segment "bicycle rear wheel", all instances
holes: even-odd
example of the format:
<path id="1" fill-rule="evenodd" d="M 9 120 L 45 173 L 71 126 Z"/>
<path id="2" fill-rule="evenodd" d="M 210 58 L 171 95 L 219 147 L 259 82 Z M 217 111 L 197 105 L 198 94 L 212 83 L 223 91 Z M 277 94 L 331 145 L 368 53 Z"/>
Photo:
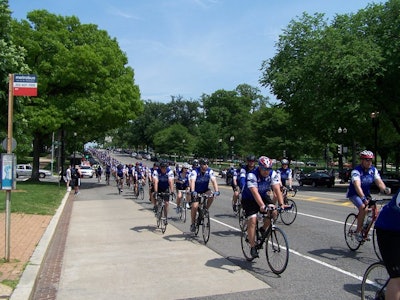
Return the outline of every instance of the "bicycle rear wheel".
<path id="1" fill-rule="evenodd" d="M 251 247 L 250 242 L 248 238 L 247 230 L 245 230 L 241 232 L 241 245 L 242 251 L 244 256 L 247 261 L 251 261 L 255 259 L 251 256 Z"/>
<path id="2" fill-rule="evenodd" d="M 284 210 L 280 212 L 280 217 L 282 221 L 285 225 L 289 225 L 293 223 L 295 220 L 297 216 L 297 206 L 295 202 L 291 199 L 287 199 L 287 200 L 285 204 L 291 208 L 284 209 Z"/>
<path id="3" fill-rule="evenodd" d="M 383 262 L 377 262 L 370 265 L 365 272 L 363 278 L 361 286 L 361 299 L 384 299 L 386 290 L 386 286 L 389 279 L 389 275 Z"/>
<path id="4" fill-rule="evenodd" d="M 144 200 L 144 191 L 143 187 L 140 187 L 139 190 L 139 196 L 138 197 L 140 200 Z"/>
<path id="5" fill-rule="evenodd" d="M 356 237 L 357 219 L 357 215 L 354 213 L 350 213 L 347 217 L 345 221 L 344 228 L 344 234 L 346 243 L 350 250 L 354 251 L 358 249 L 360 247 L 361 243 L 362 242 L 357 241 Z"/>
<path id="6" fill-rule="evenodd" d="M 210 236 L 210 218 L 208 210 L 204 210 L 203 214 L 202 231 L 203 239 L 205 243 L 206 245 L 208 241 Z"/>
<path id="7" fill-rule="evenodd" d="M 377 240 L 377 237 L 375 228 L 374 227 L 372 234 L 372 238 L 374 251 L 376 255 L 379 260 L 383 260 L 382 259 L 379 248 Z"/>
<path id="8" fill-rule="evenodd" d="M 265 249 L 267 262 L 273 273 L 280 274 L 284 272 L 287 266 L 289 258 L 289 246 L 286 235 L 281 229 L 277 227 L 273 227 L 269 233 L 265 243 L 266 248 Z"/>
<path id="9" fill-rule="evenodd" d="M 198 208 L 196 213 L 195 224 L 195 234 L 197 237 L 201 223 L 200 210 L 200 208 Z"/>
<path id="10" fill-rule="evenodd" d="M 183 200 L 180 214 L 180 218 L 184 223 L 186 222 L 187 212 L 187 203 L 188 202 L 184 201 Z"/>

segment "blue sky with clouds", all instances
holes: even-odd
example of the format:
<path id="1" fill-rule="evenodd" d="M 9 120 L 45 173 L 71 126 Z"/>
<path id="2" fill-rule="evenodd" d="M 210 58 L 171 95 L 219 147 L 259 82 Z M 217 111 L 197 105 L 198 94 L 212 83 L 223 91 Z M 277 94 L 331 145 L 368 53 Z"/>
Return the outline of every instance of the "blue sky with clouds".
<path id="1" fill-rule="evenodd" d="M 142 99 L 169 103 L 171 97 L 180 95 L 187 99 L 199 99 L 203 93 L 210 94 L 219 89 L 232 90 L 239 84 L 245 83 L 259 88 L 263 95 L 274 98 L 267 89 L 260 86 L 258 82 L 261 75 L 260 68 L 262 61 L 273 57 L 276 52 L 275 45 L 279 36 L 290 21 L 305 12 L 310 14 L 323 13 L 331 19 L 336 14 L 354 13 L 374 2 L 363 0 L 188 0 L 72 0 L 67 1 L 47 0 L 8 0 L 13 18 L 25 19 L 28 12 L 37 9 L 44 9 L 52 13 L 65 16 L 77 16 L 81 22 L 97 24 L 99 28 L 107 31 L 111 37 L 117 39 L 121 48 L 127 55 L 130 65 L 135 71 L 135 82 L 140 87 Z M 385 2 L 376 0 L 375 4 Z"/>

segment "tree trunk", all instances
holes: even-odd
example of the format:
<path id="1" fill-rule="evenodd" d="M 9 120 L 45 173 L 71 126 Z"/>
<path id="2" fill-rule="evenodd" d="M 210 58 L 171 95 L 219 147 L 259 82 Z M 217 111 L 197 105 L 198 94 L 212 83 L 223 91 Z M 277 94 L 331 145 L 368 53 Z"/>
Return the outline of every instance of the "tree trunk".
<path id="1" fill-rule="evenodd" d="M 39 181 L 39 169 L 40 163 L 41 143 L 41 137 L 40 133 L 36 132 L 34 133 L 33 148 L 33 155 L 32 172 L 31 179 L 29 180 L 35 181 Z"/>

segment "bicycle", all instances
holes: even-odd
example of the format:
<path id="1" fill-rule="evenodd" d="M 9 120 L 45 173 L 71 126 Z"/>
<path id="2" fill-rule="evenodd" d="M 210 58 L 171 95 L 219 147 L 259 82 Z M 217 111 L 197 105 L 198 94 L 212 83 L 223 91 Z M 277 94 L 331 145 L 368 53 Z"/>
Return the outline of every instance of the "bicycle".
<path id="1" fill-rule="evenodd" d="M 117 183 L 118 194 L 121 194 L 123 187 L 123 178 L 118 178 L 118 175 L 116 179 Z"/>
<path id="2" fill-rule="evenodd" d="M 106 173 L 106 177 L 105 181 L 106 179 L 106 184 L 109 185 L 110 185 L 110 173 Z"/>
<path id="3" fill-rule="evenodd" d="M 197 198 L 199 203 L 196 214 L 195 223 L 196 228 L 195 232 L 195 236 L 197 236 L 201 225 L 202 229 L 202 234 L 203 240 L 206 245 L 209 240 L 210 234 L 210 217 L 209 212 L 207 206 L 207 202 L 208 198 L 214 197 L 218 195 L 215 193 L 211 194 L 205 193 L 201 193 L 203 194 L 199 194 L 195 197 Z"/>
<path id="4" fill-rule="evenodd" d="M 168 201 L 170 196 L 171 196 L 171 193 L 165 192 L 162 193 L 158 193 L 155 195 L 157 203 L 157 209 L 155 213 L 157 225 L 158 226 L 156 227 L 161 229 L 162 233 L 165 233 L 167 224 L 168 224 L 166 216 L 165 207 L 165 201 Z"/>
<path id="5" fill-rule="evenodd" d="M 358 241 L 356 237 L 357 222 L 358 214 L 354 213 L 350 213 L 346 218 L 344 225 L 344 234 L 346 243 L 350 250 L 355 251 L 366 241 L 370 241 L 369 232 L 377 218 L 379 213 L 379 210 L 376 203 L 382 203 L 381 206 L 383 205 L 383 202 L 387 202 L 391 200 L 390 198 L 386 199 L 370 199 L 368 203 L 368 213 L 365 219 L 364 224 L 362 229 L 363 241 Z M 376 236 L 375 227 L 372 232 L 372 236 L 373 248 L 375 253 L 379 260 L 381 260 L 381 257 L 377 243 Z"/>
<path id="6" fill-rule="evenodd" d="M 188 208 L 190 208 L 188 200 L 187 202 L 187 197 L 188 191 L 186 190 L 180 190 L 180 191 L 182 195 L 181 202 L 181 206 L 179 206 L 177 207 L 178 211 L 177 210 L 179 219 L 183 221 L 185 224 L 187 217 L 187 212 Z"/>
<path id="7" fill-rule="evenodd" d="M 143 184 L 141 179 L 138 180 L 138 185 L 136 194 L 135 195 L 137 199 L 143 200 L 144 198 L 144 191 Z"/>
<path id="8" fill-rule="evenodd" d="M 265 244 L 265 249 L 266 259 L 269 266 L 274 274 L 280 274 L 284 272 L 288 264 L 289 258 L 289 244 L 286 235 L 283 230 L 282 230 L 275 225 L 275 219 L 273 216 L 272 211 L 277 209 L 279 213 L 282 208 L 276 208 L 275 205 L 268 205 L 266 213 L 259 213 L 256 223 L 255 246 L 258 250 L 263 249 Z M 251 245 L 248 237 L 247 230 L 242 231 L 241 242 L 242 251 L 247 261 L 252 261 L 255 259 L 250 255 Z M 264 218 L 270 218 L 270 225 L 265 232 L 261 233 L 259 223 L 259 216 L 262 216 L 262 221 L 264 224 Z"/>
<path id="9" fill-rule="evenodd" d="M 381 261 L 372 264 L 368 267 L 363 276 L 361 287 L 361 300 L 372 299 L 380 299 L 385 300 L 386 287 L 390 279 L 389 275 L 386 269 L 385 264 Z"/>
<path id="10" fill-rule="evenodd" d="M 295 197 L 295 194 L 296 196 L 298 190 L 294 189 L 290 190 L 285 187 L 282 187 L 282 194 L 285 207 L 285 209 L 280 211 L 279 215 L 282 222 L 286 225 L 291 225 L 295 220 L 297 216 L 297 206 L 294 200 L 287 197 Z"/>

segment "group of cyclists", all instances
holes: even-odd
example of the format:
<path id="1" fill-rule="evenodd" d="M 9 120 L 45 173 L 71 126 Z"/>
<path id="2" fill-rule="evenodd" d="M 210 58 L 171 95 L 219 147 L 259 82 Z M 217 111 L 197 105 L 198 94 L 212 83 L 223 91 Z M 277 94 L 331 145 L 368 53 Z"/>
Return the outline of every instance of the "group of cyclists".
<path id="1" fill-rule="evenodd" d="M 233 210 L 237 209 L 236 202 L 240 199 L 247 221 L 247 232 L 250 243 L 254 242 L 255 231 L 258 212 L 265 212 L 269 204 L 274 204 L 284 208 L 282 188 L 286 187 L 290 190 L 293 186 L 293 176 L 287 159 L 282 159 L 280 169 L 273 170 L 273 161 L 264 155 L 257 158 L 253 154 L 246 157 L 246 163 L 237 169 L 231 169 L 232 175 L 232 204 Z M 191 217 L 190 231 L 195 232 L 195 220 L 198 204 L 196 195 L 205 193 L 209 195 L 207 205 L 209 209 L 214 199 L 220 193 L 214 172 L 208 165 L 208 160 L 204 158 L 198 160 L 194 160 L 191 165 L 185 163 L 179 167 L 174 168 L 165 162 L 155 163 L 151 169 L 138 165 L 139 169 L 132 169 L 132 174 L 136 174 L 136 170 L 140 170 L 141 176 L 149 182 L 149 196 L 156 210 L 156 199 L 158 193 L 165 192 L 173 193 L 175 188 L 177 192 L 177 213 L 181 208 L 183 191 L 190 195 Z M 379 248 L 386 267 L 391 278 L 387 287 L 386 299 L 400 299 L 400 196 L 399 191 L 381 211 L 375 224 Z M 362 242 L 365 238 L 361 233 L 364 220 L 368 210 L 368 202 L 371 198 L 370 193 L 370 187 L 374 181 L 382 194 L 391 194 L 391 190 L 384 184 L 376 167 L 371 164 L 375 156 L 371 151 L 365 150 L 360 153 L 360 164 L 352 170 L 348 190 L 346 195 L 359 210 L 356 235 L 358 241 Z M 251 244 L 251 255 L 254 258 L 259 256 L 255 244 Z M 260 230 L 261 232 L 269 226 L 270 219 L 266 217 L 264 223 Z M 118 165 L 116 165 L 116 176 L 122 178 L 119 173 Z M 121 168 L 129 175 L 129 166 Z M 214 192 L 208 187 L 211 182 Z M 169 197 L 165 198 L 167 208 Z"/>

